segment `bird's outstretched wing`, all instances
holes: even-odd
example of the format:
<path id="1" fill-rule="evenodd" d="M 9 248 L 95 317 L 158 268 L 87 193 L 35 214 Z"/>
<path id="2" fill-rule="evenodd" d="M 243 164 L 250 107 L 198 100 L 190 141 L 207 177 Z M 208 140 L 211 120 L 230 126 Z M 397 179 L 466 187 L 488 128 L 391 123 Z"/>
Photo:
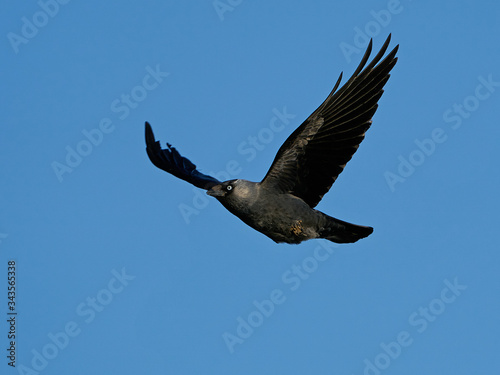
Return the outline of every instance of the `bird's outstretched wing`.
<path id="1" fill-rule="evenodd" d="M 190 183 L 199 188 L 207 190 L 221 182 L 215 178 L 201 173 L 196 169 L 196 165 L 186 158 L 180 155 L 176 149 L 167 143 L 167 149 L 162 149 L 159 141 L 156 141 L 150 124 L 146 121 L 145 126 L 146 150 L 152 163 L 157 167 L 177 177 Z"/>
<path id="2" fill-rule="evenodd" d="M 338 79 L 333 89 L 326 99 L 288 138 L 280 148 L 268 172 L 260 185 L 290 193 L 302 199 L 312 207 L 315 207 L 330 188 L 358 148 L 372 122 L 372 118 L 377 108 L 377 102 L 382 95 L 384 85 L 390 77 L 389 73 L 396 63 L 397 46 L 382 60 L 390 41 L 390 34 L 380 51 L 365 68 L 372 48 L 371 40 L 361 62 L 350 79 L 337 91 L 342 75 Z"/>

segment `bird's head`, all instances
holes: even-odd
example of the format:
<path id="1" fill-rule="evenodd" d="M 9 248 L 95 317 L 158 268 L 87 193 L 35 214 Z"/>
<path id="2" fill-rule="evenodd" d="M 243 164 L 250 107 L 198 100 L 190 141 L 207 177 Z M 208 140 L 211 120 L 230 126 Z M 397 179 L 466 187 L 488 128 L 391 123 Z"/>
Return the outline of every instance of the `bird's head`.
<path id="1" fill-rule="evenodd" d="M 256 184 L 245 180 L 236 179 L 234 180 L 229 180 L 222 183 L 214 186 L 206 192 L 207 194 L 221 200 L 229 200 L 236 199 L 238 200 L 252 197 L 251 196 Z"/>

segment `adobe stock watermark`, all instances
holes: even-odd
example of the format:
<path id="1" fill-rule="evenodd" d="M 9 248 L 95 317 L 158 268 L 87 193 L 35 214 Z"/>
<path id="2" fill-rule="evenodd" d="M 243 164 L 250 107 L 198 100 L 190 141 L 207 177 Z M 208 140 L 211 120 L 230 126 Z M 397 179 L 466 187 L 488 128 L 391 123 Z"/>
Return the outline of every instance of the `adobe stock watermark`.
<path id="1" fill-rule="evenodd" d="M 124 290 L 135 277 L 126 273 L 125 267 L 119 272 L 114 269 L 111 271 L 112 277 L 107 283 L 105 288 L 99 290 L 94 296 L 90 297 L 76 306 L 75 312 L 81 321 L 79 322 L 72 320 L 68 321 L 60 331 L 54 333 L 50 332 L 47 334 L 48 342 L 40 348 L 35 348 L 31 350 L 32 358 L 29 366 L 21 363 L 17 368 L 19 375 L 37 375 L 47 368 L 48 365 L 65 349 L 66 349 L 72 340 L 81 334 L 83 328 L 94 321 L 97 315 L 101 312 L 112 302 L 114 298 Z"/>
<path id="2" fill-rule="evenodd" d="M 21 19 L 21 26 L 20 33 L 8 32 L 7 37 L 12 48 L 16 54 L 18 54 L 20 45 L 24 44 L 25 45 L 36 36 L 43 27 L 47 26 L 51 18 L 53 18 L 60 12 L 60 5 L 64 5 L 68 4 L 70 0 L 40 0 L 37 2 L 39 9 L 30 17 L 23 16 Z"/>
<path id="3" fill-rule="evenodd" d="M 287 299 L 285 290 L 292 292 L 297 291 L 305 280 L 309 279 L 312 274 L 317 271 L 321 263 L 325 262 L 333 255 L 334 251 L 339 245 L 328 241 L 320 241 L 318 245 L 314 248 L 313 254 L 304 258 L 300 264 L 294 264 L 282 274 L 281 279 L 284 287 L 273 289 L 269 294 L 269 298 L 261 300 L 254 300 L 250 309 L 252 311 L 236 318 L 236 327 L 233 332 L 226 331 L 222 334 L 222 338 L 229 352 L 233 355 L 236 345 L 242 345 L 247 339 L 251 337 L 258 328 L 263 325 L 265 321 L 273 315 L 277 307 L 283 304 Z"/>
<path id="4" fill-rule="evenodd" d="M 237 6 L 238 7 L 243 1 L 244 0 L 215 0 L 212 4 L 214 9 L 218 16 L 221 22 L 224 21 L 225 17 L 224 14 L 228 12 L 233 12 Z"/>
<path id="5" fill-rule="evenodd" d="M 224 181 L 234 178 L 241 173 L 243 169 L 242 164 L 251 162 L 256 158 L 257 154 L 265 149 L 274 139 L 275 135 L 284 129 L 296 115 L 287 113 L 287 108 L 283 107 L 281 111 L 275 108 L 272 111 L 273 115 L 267 126 L 262 128 L 254 135 L 249 136 L 243 141 L 238 144 L 237 149 L 238 154 L 244 158 L 244 162 L 236 160 L 229 160 L 226 164 L 226 168 L 215 173 L 213 172 L 208 173 L 219 180 Z M 192 189 L 193 193 L 191 204 L 181 203 L 177 207 L 186 224 L 190 224 L 192 215 L 199 215 L 201 211 L 207 207 L 212 199 L 206 195 L 204 191 L 195 187 Z"/>
<path id="6" fill-rule="evenodd" d="M 69 145 L 65 146 L 66 154 L 64 161 L 52 161 L 51 166 L 59 182 L 62 182 L 65 174 L 70 173 L 83 162 L 84 158 L 89 156 L 93 152 L 94 148 L 100 145 L 103 141 L 106 134 L 112 133 L 115 129 L 116 120 L 112 121 L 111 117 L 104 117 L 99 121 L 97 126 L 89 130 L 85 129 L 82 130 L 83 139 L 74 146 Z M 148 66 L 145 68 L 146 72 L 140 83 L 132 88 L 128 93 L 124 94 L 110 103 L 110 110 L 119 120 L 123 121 L 130 115 L 131 111 L 138 107 L 148 96 L 148 92 L 155 90 L 164 80 L 170 73 L 162 71 L 159 64 L 156 64 L 155 68 Z"/>
<path id="7" fill-rule="evenodd" d="M 8 234 L 4 233 L 0 233 L 0 246 L 1 244 L 3 239 L 7 238 L 8 236 Z"/>
<path id="8" fill-rule="evenodd" d="M 425 332 L 431 324 L 437 321 L 438 317 L 442 315 L 450 304 L 454 303 L 457 299 L 468 286 L 460 284 L 456 276 L 453 281 L 447 279 L 443 280 L 444 286 L 438 297 L 431 300 L 424 306 L 420 306 L 417 310 L 411 313 L 408 318 L 409 329 L 400 331 L 396 336 L 394 340 L 387 343 L 383 342 L 380 343 L 380 351 L 372 358 L 365 358 L 363 362 L 364 366 L 363 375 L 381 375 L 402 353 L 404 348 L 408 348 L 414 341 L 417 336 L 416 334 L 421 334 Z"/>
<path id="9" fill-rule="evenodd" d="M 448 139 L 447 131 L 441 127 L 436 127 L 431 132 L 429 137 L 422 140 L 416 139 L 414 141 L 416 148 L 411 151 L 407 157 L 400 155 L 398 157 L 398 165 L 395 172 L 385 171 L 383 175 L 390 190 L 394 192 L 397 184 L 404 183 L 411 176 L 415 173 L 416 169 L 422 165 L 436 151 L 437 147 Z M 491 73 L 485 78 L 482 76 L 477 77 L 478 83 L 473 94 L 466 97 L 459 103 L 455 103 L 449 108 L 444 111 L 442 117 L 444 122 L 448 124 L 450 129 L 454 131 L 458 130 L 462 125 L 463 121 L 469 118 L 471 114 L 479 109 L 481 102 L 489 99 L 500 85 L 500 81 L 494 81 Z"/>
<path id="10" fill-rule="evenodd" d="M 352 61 L 352 55 L 361 53 L 367 46 L 369 44 L 370 38 L 374 38 L 380 34 L 383 28 L 386 28 L 390 23 L 394 16 L 399 14 L 405 9 L 399 0 L 389 0 L 387 3 L 386 8 L 378 11 L 370 10 L 371 20 L 366 23 L 363 28 L 357 27 L 359 26 L 354 27 L 354 32 L 353 43 L 351 44 L 342 41 L 339 46 L 348 64 Z"/>

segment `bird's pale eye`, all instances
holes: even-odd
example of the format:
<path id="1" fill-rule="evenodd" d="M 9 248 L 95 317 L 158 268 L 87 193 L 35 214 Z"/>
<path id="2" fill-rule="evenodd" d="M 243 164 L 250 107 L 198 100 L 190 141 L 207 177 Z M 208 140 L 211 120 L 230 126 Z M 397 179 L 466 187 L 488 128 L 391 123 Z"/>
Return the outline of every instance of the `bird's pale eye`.
<path id="1" fill-rule="evenodd" d="M 231 191 L 232 190 L 232 186 L 230 185 L 229 184 L 226 188 L 227 191 Z"/>

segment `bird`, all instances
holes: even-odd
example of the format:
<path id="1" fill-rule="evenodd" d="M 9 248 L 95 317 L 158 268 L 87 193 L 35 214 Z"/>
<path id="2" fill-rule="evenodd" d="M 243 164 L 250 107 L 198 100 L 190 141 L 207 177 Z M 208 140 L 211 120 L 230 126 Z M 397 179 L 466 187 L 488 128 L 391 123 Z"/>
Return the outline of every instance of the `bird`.
<path id="1" fill-rule="evenodd" d="M 371 124 L 384 88 L 397 61 L 398 44 L 384 57 L 391 39 L 390 33 L 380 50 L 367 65 L 372 49 L 373 40 L 370 41 L 360 63 L 350 78 L 339 88 L 342 78 L 342 72 L 330 93 L 320 106 L 288 137 L 279 149 L 267 173 L 260 182 L 237 179 L 222 181 L 200 172 L 190 160 L 183 156 L 169 142 L 164 150 L 156 140 L 150 124 L 146 121 L 145 128 L 146 150 L 150 160 L 155 166 L 199 188 L 206 190 L 206 194 L 215 198 L 229 211 L 249 226 L 278 243 L 298 244 L 306 240 L 322 238 L 337 243 L 353 243 L 370 235 L 373 231 L 372 227 L 359 225 L 340 220 L 314 209 L 329 190 L 358 148 Z"/>

